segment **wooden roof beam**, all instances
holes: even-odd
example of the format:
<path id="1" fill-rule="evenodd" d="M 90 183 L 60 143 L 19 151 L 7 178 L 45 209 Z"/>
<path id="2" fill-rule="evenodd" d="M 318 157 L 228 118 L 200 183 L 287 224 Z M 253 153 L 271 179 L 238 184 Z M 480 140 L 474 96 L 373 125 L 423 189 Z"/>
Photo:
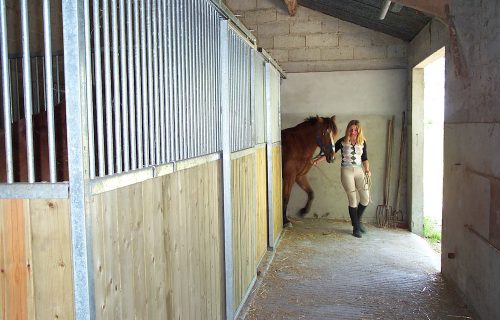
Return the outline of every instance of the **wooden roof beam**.
<path id="1" fill-rule="evenodd" d="M 290 16 L 294 16 L 295 15 L 297 11 L 298 1 L 296 0 L 283 0 L 287 7 L 289 12 Z"/>
<path id="2" fill-rule="evenodd" d="M 391 2 L 395 2 L 407 7 L 415 9 L 425 13 L 445 20 L 447 17 L 445 9 L 446 5 L 450 5 L 452 0 L 435 0 L 431 1 L 425 0 L 394 0 Z"/>

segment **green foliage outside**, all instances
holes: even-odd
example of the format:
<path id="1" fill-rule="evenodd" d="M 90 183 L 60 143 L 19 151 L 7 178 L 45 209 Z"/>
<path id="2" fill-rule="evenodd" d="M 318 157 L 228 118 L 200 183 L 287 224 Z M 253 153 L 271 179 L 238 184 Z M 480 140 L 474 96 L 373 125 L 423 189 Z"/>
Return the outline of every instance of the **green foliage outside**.
<path id="1" fill-rule="evenodd" d="M 441 241 L 441 231 L 440 229 L 436 227 L 436 223 L 430 218 L 428 217 L 424 217 L 423 232 L 425 238 L 429 239 L 432 243 L 436 243 Z"/>

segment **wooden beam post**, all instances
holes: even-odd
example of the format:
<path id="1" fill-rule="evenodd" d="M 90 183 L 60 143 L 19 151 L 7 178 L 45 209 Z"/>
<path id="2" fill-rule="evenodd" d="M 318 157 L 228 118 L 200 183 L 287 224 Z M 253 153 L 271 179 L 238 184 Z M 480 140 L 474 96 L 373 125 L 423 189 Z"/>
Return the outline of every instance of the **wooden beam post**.
<path id="1" fill-rule="evenodd" d="M 288 11 L 290 15 L 290 16 L 294 16 L 296 14 L 297 10 L 298 3 L 297 0 L 283 0 L 286 5 L 287 5 Z"/>

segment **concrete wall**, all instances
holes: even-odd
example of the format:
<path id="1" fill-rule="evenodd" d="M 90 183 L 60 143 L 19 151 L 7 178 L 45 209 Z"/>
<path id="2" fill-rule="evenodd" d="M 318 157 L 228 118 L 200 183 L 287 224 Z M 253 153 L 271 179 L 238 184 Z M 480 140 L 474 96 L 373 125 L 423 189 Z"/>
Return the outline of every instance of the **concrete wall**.
<path id="1" fill-rule="evenodd" d="M 481 319 L 500 319 L 500 250 L 500 145 L 500 41 L 500 2 L 494 0 L 480 1 L 463 1 L 453 1 L 451 8 L 451 14 L 456 27 L 460 59 L 453 59 L 450 45 L 446 49 L 445 119 L 444 134 L 444 187 L 443 209 L 442 272 L 459 290 Z M 440 45 L 435 40 L 447 29 L 431 28 L 423 31 L 409 49 L 410 65 L 416 65 L 430 53 L 433 44 Z"/>
<path id="2" fill-rule="evenodd" d="M 241 15 L 240 19 L 257 37 L 258 45 L 266 49 L 286 72 L 319 72 L 339 70 L 357 70 L 401 68 L 406 67 L 406 51 L 407 43 L 402 40 L 347 22 L 332 17 L 299 5 L 296 16 L 290 17 L 283 0 L 225 0 L 227 6 L 235 13 Z"/>
<path id="3" fill-rule="evenodd" d="M 367 139 L 368 155 L 372 172 L 371 203 L 365 214 L 365 221 L 375 222 L 376 206 L 383 203 L 383 188 L 385 165 L 387 122 L 392 116 L 396 116 L 396 123 L 394 131 L 392 162 L 390 204 L 395 207 L 395 192 L 397 184 L 402 111 L 407 107 L 407 74 L 405 69 L 388 70 L 350 71 L 287 74 L 287 79 L 282 84 L 282 127 L 287 128 L 302 122 L 305 118 L 312 115 L 329 116 L 336 115 L 339 132 L 338 138 L 344 135 L 347 123 L 352 119 L 360 120 L 364 128 Z M 316 196 L 310 211 L 307 217 L 326 217 L 334 219 L 348 220 L 347 199 L 340 182 L 340 152 L 337 160 L 331 164 L 323 162 L 316 167 L 312 168 L 308 176 Z M 305 205 L 306 195 L 296 184 L 292 191 L 288 212 L 289 216 L 293 216 Z M 401 206 L 404 210 L 406 204 L 406 192 L 403 192 Z M 406 190 L 405 180 L 402 189 Z"/>

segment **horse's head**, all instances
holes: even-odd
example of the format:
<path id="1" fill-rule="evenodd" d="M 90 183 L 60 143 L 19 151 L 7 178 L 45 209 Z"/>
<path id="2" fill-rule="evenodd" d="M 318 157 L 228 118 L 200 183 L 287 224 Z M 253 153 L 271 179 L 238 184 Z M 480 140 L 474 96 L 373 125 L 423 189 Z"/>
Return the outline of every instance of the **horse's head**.
<path id="1" fill-rule="evenodd" d="M 335 115 L 330 118 L 326 117 L 317 117 L 319 127 L 318 128 L 317 139 L 316 137 L 317 143 L 321 150 L 321 153 L 325 155 L 327 163 L 331 163 L 334 159 L 335 149 L 335 138 L 338 134 L 338 130 L 335 121 L 336 116 Z"/>

